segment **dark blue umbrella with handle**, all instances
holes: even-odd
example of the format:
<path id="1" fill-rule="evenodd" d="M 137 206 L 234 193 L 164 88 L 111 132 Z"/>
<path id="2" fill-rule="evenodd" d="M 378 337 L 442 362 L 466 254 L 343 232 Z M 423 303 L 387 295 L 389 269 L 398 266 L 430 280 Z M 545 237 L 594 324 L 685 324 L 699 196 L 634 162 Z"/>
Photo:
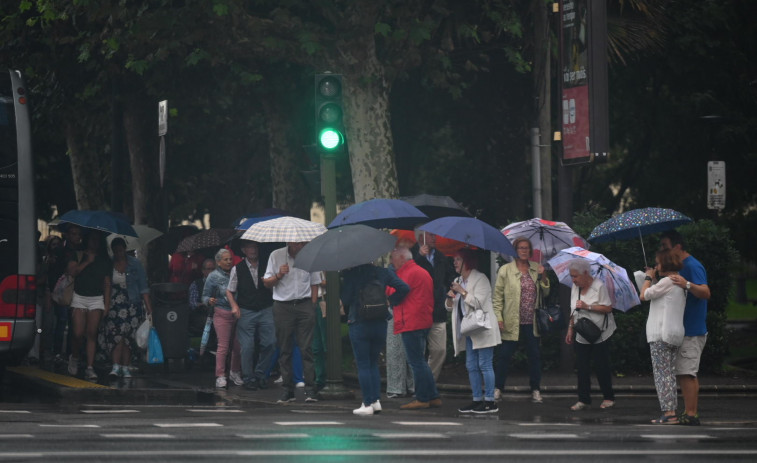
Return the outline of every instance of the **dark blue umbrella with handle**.
<path id="1" fill-rule="evenodd" d="M 418 229 L 440 236 L 462 242 L 469 245 L 506 255 L 516 256 L 516 251 L 504 234 L 492 226 L 478 219 L 470 217 L 444 217 L 432 221 L 419 227 Z"/>
<path id="2" fill-rule="evenodd" d="M 412 229 L 418 224 L 428 221 L 428 217 L 417 208 L 404 201 L 397 199 L 372 199 L 351 206 L 344 210 L 329 224 L 327 228 L 334 228 L 345 225 L 363 224 L 375 228 L 402 229 Z"/>
<path id="3" fill-rule="evenodd" d="M 138 237 L 138 235 L 125 215 L 108 211 L 98 210 L 73 210 L 67 212 L 60 217 L 59 222 L 59 228 L 65 228 L 66 224 L 72 224 L 91 229 L 112 233 L 134 237 Z"/>

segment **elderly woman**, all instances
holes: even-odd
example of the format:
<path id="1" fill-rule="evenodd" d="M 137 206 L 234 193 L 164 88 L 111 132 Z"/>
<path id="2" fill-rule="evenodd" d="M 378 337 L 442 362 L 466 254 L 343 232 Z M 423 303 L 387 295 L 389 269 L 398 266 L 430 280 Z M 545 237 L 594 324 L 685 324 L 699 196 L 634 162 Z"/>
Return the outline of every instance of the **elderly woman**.
<path id="1" fill-rule="evenodd" d="M 589 261 L 581 259 L 576 259 L 569 264 L 570 274 L 573 284 L 571 292 L 571 316 L 565 342 L 575 346 L 578 383 L 578 402 L 570 407 L 573 411 L 582 410 L 591 404 L 591 363 L 594 358 L 594 370 L 604 399 L 599 408 L 612 408 L 615 404 L 615 400 L 611 376 L 610 353 L 610 337 L 614 333 L 616 326 L 612 312 L 612 304 L 608 291 L 600 279 L 591 277 Z M 601 335 L 595 343 L 591 343 L 579 334 L 575 334 L 575 344 L 574 343 L 574 325 L 580 318 L 587 318 L 601 330 Z"/>
<path id="2" fill-rule="evenodd" d="M 549 279 L 544 274 L 544 267 L 530 260 L 533 250 L 531 242 L 527 238 L 519 237 L 512 243 L 518 255 L 514 261 L 504 265 L 499 269 L 494 289 L 493 306 L 498 321 L 502 342 L 495 350 L 495 396 L 498 400 L 504 388 L 512 356 L 517 348 L 519 339 L 525 341 L 529 369 L 530 385 L 533 403 L 542 403 L 542 397 L 540 392 L 541 370 L 538 325 L 534 323 L 535 309 L 540 296 L 548 296 L 550 289 Z"/>
<path id="3" fill-rule="evenodd" d="M 126 254 L 126 241 L 121 238 L 114 238 L 111 243 L 111 249 L 113 253 L 113 265 L 111 281 L 111 310 L 106 314 L 100 342 L 103 351 L 111 353 L 112 369 L 109 375 L 115 377 L 121 376 L 127 378 L 131 377 L 130 369 L 132 354 L 137 348 L 135 334 L 140 322 L 144 319 L 144 308 L 148 314 L 152 313 L 151 303 L 145 270 L 140 261 L 136 258 Z"/>
<path id="4" fill-rule="evenodd" d="M 238 307 L 235 311 L 231 306 L 226 296 L 226 292 L 230 277 L 230 272 L 233 265 L 231 252 L 226 249 L 221 249 L 215 254 L 216 269 L 208 275 L 202 292 L 202 303 L 209 307 L 213 307 L 213 324 L 217 339 L 216 362 L 215 370 L 216 382 L 216 388 L 223 388 L 227 387 L 226 362 L 229 351 L 231 348 L 231 361 L 229 379 L 239 386 L 244 384 L 241 374 L 241 366 L 240 345 L 234 334 L 236 330 L 236 323 L 241 314 Z"/>
<path id="5" fill-rule="evenodd" d="M 641 300 L 651 301 L 646 328 L 646 335 L 650 348 L 655 385 L 662 413 L 658 419 L 651 420 L 655 424 L 679 424 L 676 414 L 677 404 L 677 386 L 674 365 L 678 350 L 683 341 L 684 333 L 683 317 L 686 300 L 686 291 L 676 286 L 671 280 L 670 275 L 677 275 L 683 264 L 680 255 L 669 249 L 659 251 L 656 255 L 656 267 L 647 270 L 645 280 L 640 290 Z"/>
<path id="6" fill-rule="evenodd" d="M 460 276 L 453 281 L 445 302 L 446 308 L 453 312 L 452 321 L 453 343 L 456 357 L 465 345 L 466 365 L 472 390 L 473 401 L 469 405 L 459 408 L 460 413 L 496 413 L 498 409 L 494 395 L 494 387 L 495 377 L 493 369 L 493 360 L 494 346 L 501 344 L 498 324 L 491 323 L 491 328 L 479 330 L 467 336 L 460 333 L 461 321 L 468 312 L 482 309 L 491 321 L 495 318 L 492 303 L 491 288 L 488 278 L 477 270 L 477 256 L 469 249 L 463 248 L 457 252 L 453 259 L 454 269 Z M 483 393 L 481 381 L 483 376 Z"/>

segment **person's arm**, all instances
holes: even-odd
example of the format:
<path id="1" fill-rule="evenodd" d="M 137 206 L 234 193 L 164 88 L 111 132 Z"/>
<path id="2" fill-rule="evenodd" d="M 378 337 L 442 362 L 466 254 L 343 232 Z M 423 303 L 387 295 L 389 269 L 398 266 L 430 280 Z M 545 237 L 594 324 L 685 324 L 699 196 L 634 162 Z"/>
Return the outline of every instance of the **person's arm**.
<path id="1" fill-rule="evenodd" d="M 706 283 L 702 284 L 696 284 L 690 281 L 686 280 L 683 276 L 679 275 L 672 275 L 671 278 L 672 282 L 677 286 L 688 291 L 697 298 L 709 300 L 711 296 L 710 288 Z M 694 275 L 691 279 L 698 277 L 698 275 Z M 703 277 L 701 281 L 706 281 Z"/>
<path id="2" fill-rule="evenodd" d="M 410 291 L 410 287 L 405 281 L 398 277 L 394 271 L 390 269 L 384 269 L 386 273 L 386 280 L 385 284 L 395 289 L 395 291 L 387 298 L 392 306 L 398 306 Z"/>
<path id="3" fill-rule="evenodd" d="M 216 301 L 216 297 L 214 296 L 215 286 L 216 288 L 214 272 L 207 277 L 205 284 L 203 288 L 202 298 L 203 304 L 211 308 L 215 307 Z"/>
<path id="4" fill-rule="evenodd" d="M 152 310 L 151 299 L 149 293 L 143 293 L 142 295 L 147 314 L 149 315 L 152 314 Z"/>
<path id="5" fill-rule="evenodd" d="M 550 280 L 543 265 L 538 265 L 537 270 L 537 281 L 541 289 L 542 294 L 543 298 L 549 296 L 550 292 Z"/>
<path id="6" fill-rule="evenodd" d="M 641 288 L 640 289 L 640 299 L 644 301 L 649 301 L 659 296 L 660 292 L 660 284 L 653 286 L 653 284 L 655 281 L 655 270 L 652 268 L 648 268 L 645 273 L 645 278 Z M 664 291 L 667 292 L 667 289 Z"/>
<path id="7" fill-rule="evenodd" d="M 492 297 L 492 301 L 494 313 L 497 319 L 500 331 L 504 331 L 504 295 L 505 273 L 504 266 L 499 269 L 495 283 L 494 291 Z"/>
<path id="8" fill-rule="evenodd" d="M 111 303 L 111 276 L 105 275 L 103 281 L 103 290 L 104 314 L 107 314 L 109 312 Z"/>

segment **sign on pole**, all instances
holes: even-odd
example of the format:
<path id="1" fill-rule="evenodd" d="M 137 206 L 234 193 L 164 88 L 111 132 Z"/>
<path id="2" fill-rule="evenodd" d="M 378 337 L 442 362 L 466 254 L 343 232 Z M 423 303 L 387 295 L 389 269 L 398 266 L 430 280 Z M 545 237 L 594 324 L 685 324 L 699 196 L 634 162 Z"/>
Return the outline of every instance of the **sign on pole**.
<path id="1" fill-rule="evenodd" d="M 710 209 L 716 209 L 721 210 L 725 207 L 726 191 L 726 181 L 725 162 L 721 161 L 709 161 L 707 170 L 708 172 L 708 190 L 707 207 Z"/>
<path id="2" fill-rule="evenodd" d="M 159 101 L 158 116 L 158 131 L 159 136 L 165 136 L 167 133 L 168 117 L 167 100 Z"/>

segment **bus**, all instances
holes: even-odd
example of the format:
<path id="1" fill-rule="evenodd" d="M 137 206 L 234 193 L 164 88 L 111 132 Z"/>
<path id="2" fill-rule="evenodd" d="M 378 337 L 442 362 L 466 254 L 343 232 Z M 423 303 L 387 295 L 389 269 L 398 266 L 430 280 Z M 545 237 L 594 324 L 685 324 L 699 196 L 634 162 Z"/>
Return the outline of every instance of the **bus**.
<path id="1" fill-rule="evenodd" d="M 16 364 L 25 357 L 34 343 L 37 330 L 35 321 L 36 309 L 36 270 L 38 245 L 34 191 L 34 175 L 31 142 L 30 116 L 27 90 L 20 72 L 14 70 L 0 71 L 0 375 L 5 365 Z"/>

